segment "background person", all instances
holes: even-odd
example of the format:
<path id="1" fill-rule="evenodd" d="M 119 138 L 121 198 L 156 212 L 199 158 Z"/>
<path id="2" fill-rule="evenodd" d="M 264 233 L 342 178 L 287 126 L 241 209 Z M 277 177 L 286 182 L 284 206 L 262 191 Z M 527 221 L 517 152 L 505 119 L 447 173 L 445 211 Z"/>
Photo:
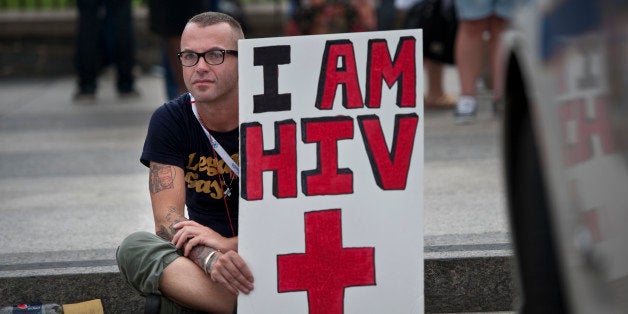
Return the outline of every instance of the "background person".
<path id="1" fill-rule="evenodd" d="M 189 0 L 183 5 L 174 1 L 148 0 L 149 18 L 149 29 L 161 38 L 162 60 L 162 65 L 164 73 L 164 81 L 167 100 L 173 99 L 186 91 L 185 83 L 182 76 L 180 63 L 177 55 L 179 51 L 181 34 L 188 20 L 195 15 L 208 10 L 209 6 L 206 0 Z"/>
<path id="2" fill-rule="evenodd" d="M 75 58 L 75 65 L 78 77 L 77 90 L 74 96 L 75 100 L 94 99 L 97 91 L 97 79 L 101 70 L 110 63 L 115 64 L 117 76 L 116 88 L 120 96 L 125 97 L 139 95 L 135 88 L 135 80 L 133 72 L 136 63 L 135 54 L 135 42 L 131 0 L 77 0 L 77 6 L 79 13 Z"/>
<path id="3" fill-rule="evenodd" d="M 306 4 L 302 3 L 294 13 L 285 26 L 285 34 L 289 36 L 340 33 L 352 32 L 373 31 L 377 29 L 377 18 L 373 7 L 368 0 L 314 0 Z"/>
<path id="4" fill-rule="evenodd" d="M 489 38 L 488 43 L 489 65 L 492 81 L 493 91 L 498 91 L 502 80 L 496 66 L 500 38 L 513 11 L 514 1 L 510 0 L 456 0 L 455 4 L 459 19 L 459 26 L 456 40 L 455 57 L 461 88 L 461 94 L 457 102 L 454 116 L 457 123 L 474 122 L 478 107 L 476 84 L 481 72 L 484 49 L 484 33 L 488 33 Z M 493 92 L 493 107 L 500 100 L 501 96 Z"/>
<path id="5" fill-rule="evenodd" d="M 445 91 L 444 84 L 444 75 L 445 65 L 454 64 L 454 45 L 457 26 L 457 19 L 453 3 L 449 0 L 395 0 L 395 7 L 398 15 L 402 20 L 402 28 L 409 29 L 419 28 L 423 30 L 423 59 L 426 76 L 426 89 L 424 97 L 424 108 L 429 109 L 453 109 L 456 104 L 456 98 Z"/>

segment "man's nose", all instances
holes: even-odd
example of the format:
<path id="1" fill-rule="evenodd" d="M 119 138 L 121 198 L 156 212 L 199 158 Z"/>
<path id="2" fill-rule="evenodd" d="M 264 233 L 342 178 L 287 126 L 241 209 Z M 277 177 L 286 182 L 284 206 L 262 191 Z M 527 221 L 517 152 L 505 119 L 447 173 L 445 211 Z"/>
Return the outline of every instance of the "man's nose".
<path id="1" fill-rule="evenodd" d="M 196 68 L 199 70 L 206 70 L 210 68 L 212 66 L 208 63 L 207 63 L 204 57 L 200 57 L 196 65 Z"/>

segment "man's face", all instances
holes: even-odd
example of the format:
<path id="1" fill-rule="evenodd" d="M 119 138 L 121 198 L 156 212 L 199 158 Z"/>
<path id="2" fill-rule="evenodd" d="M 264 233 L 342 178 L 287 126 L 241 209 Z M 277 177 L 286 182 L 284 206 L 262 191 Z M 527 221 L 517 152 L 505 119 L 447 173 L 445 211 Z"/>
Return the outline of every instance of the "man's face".
<path id="1" fill-rule="evenodd" d="M 237 101 L 238 91 L 238 80 L 237 57 L 229 54 L 225 54 L 224 63 L 217 65 L 210 65 L 201 57 L 196 65 L 189 67 L 182 66 L 185 85 L 199 103 L 214 102 L 222 102 Z M 234 38 L 231 28 L 227 23 L 221 23 L 219 24 L 203 27 L 196 24 L 188 24 L 183 31 L 181 39 L 181 51 L 190 51 L 200 53 L 215 49 L 237 50 L 237 39 Z"/>

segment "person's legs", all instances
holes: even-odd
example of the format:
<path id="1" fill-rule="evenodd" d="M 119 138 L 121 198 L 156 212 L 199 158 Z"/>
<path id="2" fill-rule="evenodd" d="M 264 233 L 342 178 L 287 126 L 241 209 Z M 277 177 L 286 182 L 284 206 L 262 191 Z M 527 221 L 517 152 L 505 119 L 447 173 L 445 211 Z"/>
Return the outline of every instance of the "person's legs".
<path id="1" fill-rule="evenodd" d="M 458 70 L 461 89 L 461 94 L 458 99 L 454 113 L 457 123 L 473 122 L 477 111 L 476 84 L 482 68 L 482 60 L 484 43 L 483 38 L 483 34 L 487 29 L 487 24 L 488 18 L 492 13 L 494 4 L 494 0 L 455 0 L 456 7 L 459 19 L 459 23 L 456 40 L 455 55 L 456 63 Z"/>
<path id="2" fill-rule="evenodd" d="M 120 272 L 130 286 L 143 295 L 155 294 L 160 295 L 159 284 L 164 268 L 181 256 L 174 245 L 149 232 L 135 232 L 125 238 L 118 248 L 116 254 L 118 265 Z"/>
<path id="3" fill-rule="evenodd" d="M 79 13 L 78 25 L 76 42 L 75 65 L 78 76 L 78 90 L 75 97 L 93 97 L 97 88 L 97 77 L 101 64 L 101 51 L 99 51 L 99 33 L 101 29 L 101 21 L 98 12 L 101 2 L 100 0 L 78 0 L 77 6 Z"/>
<path id="4" fill-rule="evenodd" d="M 394 0 L 379 0 L 379 5 L 377 10 L 377 14 L 378 30 L 390 30 L 395 29 L 395 16 L 396 14 L 395 9 Z"/>
<path id="5" fill-rule="evenodd" d="M 428 59 L 424 59 L 424 66 L 426 70 L 427 74 L 427 82 L 428 88 L 426 98 L 435 98 L 439 97 L 444 94 L 442 86 L 443 72 L 443 68 L 442 63 L 432 61 Z"/>
<path id="6" fill-rule="evenodd" d="M 170 82 L 166 83 L 174 88 L 174 95 L 169 94 L 169 98 L 172 99 L 187 91 L 184 80 L 183 81 L 182 71 L 179 59 L 177 54 L 179 53 L 180 49 L 180 36 L 172 36 L 164 39 L 164 43 L 165 55 L 166 59 L 164 63 L 167 64 L 163 65 L 168 67 L 167 71 L 170 71 L 171 77 Z"/>
<path id="7" fill-rule="evenodd" d="M 144 296 L 153 295 L 163 295 L 161 309 L 176 313 L 182 311 L 183 307 L 215 313 L 231 313 L 235 307 L 236 297 L 230 293 L 219 284 L 214 282 L 193 262 L 187 258 L 182 256 L 173 244 L 162 239 L 154 234 L 146 232 L 137 232 L 130 235 L 122 242 L 117 251 L 116 256 L 120 272 L 130 286 Z"/>
<path id="8" fill-rule="evenodd" d="M 461 89 L 461 94 L 465 96 L 476 96 L 476 83 L 481 71 L 482 63 L 483 43 L 483 33 L 487 28 L 487 19 L 467 21 L 460 21 L 456 41 L 455 55 L 456 57 L 456 63 L 458 70 Z"/>
<path id="9" fill-rule="evenodd" d="M 447 109 L 452 108 L 455 104 L 455 98 L 445 93 L 443 86 L 443 79 L 444 67 L 442 63 L 428 59 L 424 59 L 424 65 L 427 75 L 427 90 L 424 99 L 424 104 L 426 108 L 434 108 Z"/>
<path id="10" fill-rule="evenodd" d="M 460 21 L 457 36 L 455 52 L 456 63 L 458 70 L 461 89 L 461 94 L 457 102 L 454 114 L 457 123 L 464 123 L 473 122 L 477 111 L 477 97 L 476 84 L 482 67 L 483 45 L 483 33 L 486 28 L 487 19 L 482 19 L 478 20 Z"/>
<path id="11" fill-rule="evenodd" d="M 107 13 L 111 19 L 113 40 L 113 60 L 116 66 L 117 74 L 117 89 L 120 94 L 126 96 L 136 94 L 135 87 L 135 79 L 133 74 L 133 70 L 135 66 L 135 41 L 133 20 L 131 2 L 130 0 L 106 0 L 107 9 Z"/>
<path id="12" fill-rule="evenodd" d="M 160 281 L 160 289 L 163 295 L 177 303 L 188 308 L 201 310 L 213 313 L 233 313 L 236 302 L 236 296 L 230 293 L 219 284 L 215 282 L 207 275 L 193 262 L 185 257 L 182 257 L 175 260 L 165 268 Z"/>
<path id="13" fill-rule="evenodd" d="M 162 38 L 161 49 L 161 56 L 162 62 L 161 62 L 163 70 L 164 84 L 166 95 L 166 100 L 170 100 L 176 98 L 179 94 L 178 88 L 174 82 L 173 74 L 170 65 L 166 48 L 166 38 Z"/>
<path id="14" fill-rule="evenodd" d="M 501 36 L 506 26 L 507 21 L 497 16 L 491 16 L 489 22 L 489 33 L 490 31 L 489 48 L 490 72 L 492 76 L 493 96 L 493 100 L 499 100 L 502 96 L 501 94 L 503 82 L 502 72 L 499 68 L 499 58 L 498 60 L 500 46 Z"/>
<path id="15" fill-rule="evenodd" d="M 498 0 L 495 6 L 495 14 L 490 17 L 488 24 L 490 36 L 489 43 L 490 72 L 492 76 L 493 96 L 493 100 L 494 104 L 502 99 L 503 88 L 503 78 L 501 69 L 499 69 L 499 53 L 501 38 L 502 35 L 507 26 L 508 22 L 511 17 L 514 6 L 514 1 L 510 0 Z"/>

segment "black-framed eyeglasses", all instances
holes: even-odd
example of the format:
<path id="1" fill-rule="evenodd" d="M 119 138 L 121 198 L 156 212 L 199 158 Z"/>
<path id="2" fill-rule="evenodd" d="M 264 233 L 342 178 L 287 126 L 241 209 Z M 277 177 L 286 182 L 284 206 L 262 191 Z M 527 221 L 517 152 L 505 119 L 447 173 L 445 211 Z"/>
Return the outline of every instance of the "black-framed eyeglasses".
<path id="1" fill-rule="evenodd" d="M 183 51 L 178 53 L 178 55 L 181 65 L 187 67 L 191 67 L 196 65 L 202 56 L 205 62 L 211 65 L 218 65 L 224 63 L 225 54 L 230 54 L 234 56 L 238 56 L 238 51 L 234 50 L 215 49 L 200 53 L 195 52 L 191 51 Z"/>

